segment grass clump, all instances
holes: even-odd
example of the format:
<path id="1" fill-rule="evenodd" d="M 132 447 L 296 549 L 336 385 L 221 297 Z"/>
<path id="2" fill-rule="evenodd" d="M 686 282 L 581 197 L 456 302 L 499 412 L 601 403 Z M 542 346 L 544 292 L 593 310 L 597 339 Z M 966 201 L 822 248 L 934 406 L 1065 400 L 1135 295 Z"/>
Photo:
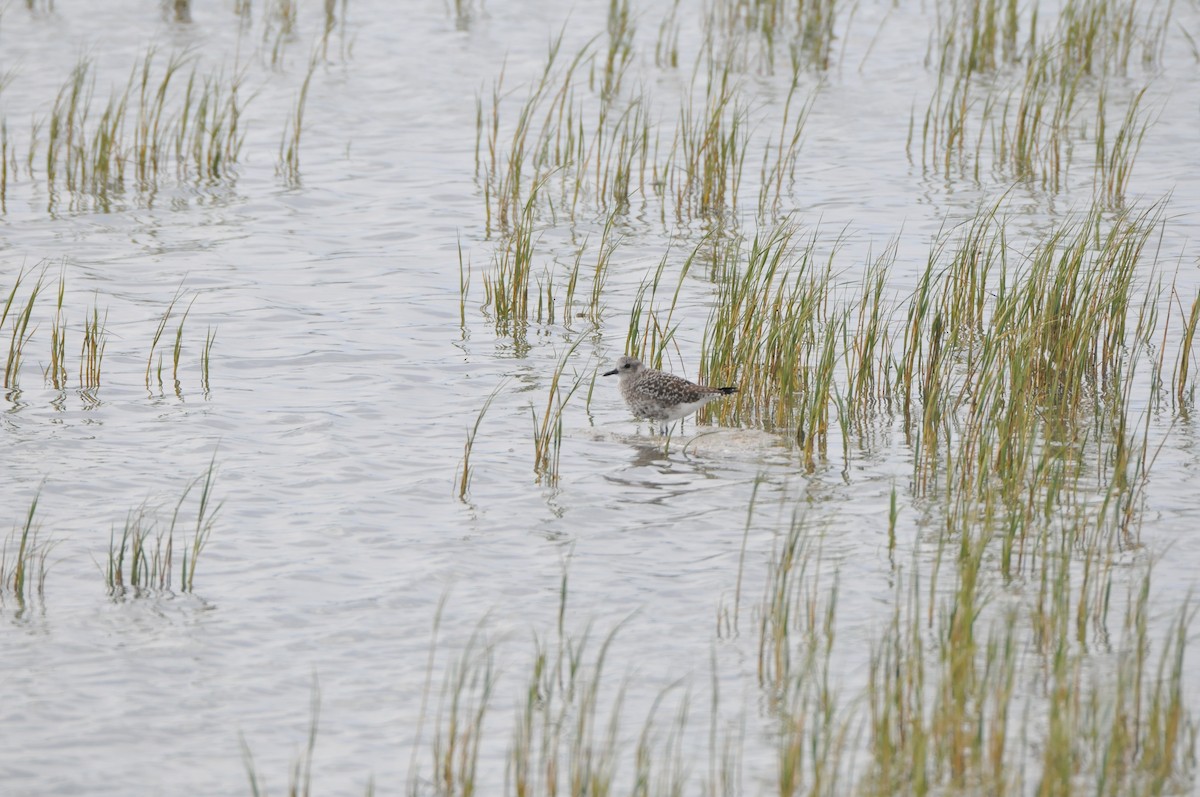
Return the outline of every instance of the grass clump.
<path id="1" fill-rule="evenodd" d="M 468 494 L 473 471 L 471 463 L 471 457 L 475 440 L 483 421 L 484 417 L 497 397 L 507 384 L 502 381 L 489 395 L 481 407 L 474 424 L 468 433 L 464 448 L 459 478 L 457 479 L 458 497 L 460 501 L 465 501 Z"/>
<path id="2" fill-rule="evenodd" d="M 212 493 L 216 470 L 215 457 L 205 474 L 187 485 L 176 505 L 166 526 L 160 524 L 156 512 L 146 504 L 130 511 L 119 536 L 114 528 L 111 534 L 105 571 L 106 585 L 111 596 L 123 598 L 131 594 L 135 597 L 171 592 L 178 567 L 178 590 L 183 593 L 192 593 L 198 561 L 210 537 L 220 505 L 214 505 Z M 180 526 L 180 515 L 186 500 L 198 487 L 195 523 L 189 536 Z M 177 535 L 181 539 L 180 551 L 176 551 Z"/>
<path id="3" fill-rule="evenodd" d="M 476 167 L 486 212 L 485 227 L 489 234 L 521 223 L 527 202 L 537 193 L 539 208 L 567 208 L 573 218 L 584 201 L 609 212 L 624 211 L 650 201 L 659 203 L 664 222 L 669 211 L 682 223 L 692 218 L 728 219 L 738 211 L 745 163 L 753 145 L 763 153 L 760 205 L 779 208 L 784 201 L 783 189 L 795 172 L 803 121 L 811 104 L 787 103 L 783 118 L 770 123 L 780 128 L 776 140 L 757 140 L 761 108 L 748 101 L 740 55 L 747 30 L 741 15 L 758 13 L 769 30 L 796 24 L 824 31 L 819 35 L 797 34 L 799 42 L 826 39 L 832 28 L 801 21 L 809 14 L 826 21 L 831 20 L 833 3 L 807 3 L 785 12 L 780 4 L 771 12 L 758 3 L 744 8 L 718 3 L 706 18 L 703 45 L 690 81 L 679 87 L 677 119 L 656 119 L 651 110 L 663 106 L 644 92 L 621 92 L 625 72 L 632 67 L 633 22 L 627 3 L 612 0 L 606 32 L 586 43 L 570 59 L 563 52 L 563 35 L 552 40 L 547 59 L 509 122 L 503 72 L 492 87 L 489 110 L 482 96 L 477 100 Z M 659 56 L 677 64 L 679 55 L 663 56 L 661 36 L 673 37 L 670 15 L 660 36 Z M 794 74 L 790 93 L 798 92 L 799 80 Z M 802 59 L 795 50 L 793 72 Z"/>
<path id="4" fill-rule="evenodd" d="M 1200 324 L 1200 292 L 1193 301 L 1190 310 L 1186 317 L 1183 335 L 1180 344 L 1173 380 L 1173 389 L 1172 394 L 1175 399 L 1177 408 L 1183 408 L 1189 405 L 1194 398 L 1195 386 L 1194 376 L 1189 383 L 1189 377 L 1192 365 L 1193 349 L 1197 328 Z"/>
<path id="5" fill-rule="evenodd" d="M 679 281 L 670 305 L 665 311 L 656 301 L 659 288 L 668 262 L 668 253 L 663 256 L 653 274 L 640 284 L 631 309 L 625 343 L 623 350 L 655 369 L 661 369 L 665 355 L 674 338 L 677 327 L 673 322 L 675 307 L 683 281 L 692 264 L 692 257 L 685 262 L 680 270 Z"/>
<path id="6" fill-rule="evenodd" d="M 11 532 L 0 549 L 0 600 L 7 596 L 15 601 L 19 612 L 23 612 L 30 602 L 44 598 L 48 555 L 57 543 L 40 538 L 40 527 L 34 522 L 40 496 L 36 495 L 31 502 L 22 525 Z"/>
<path id="7" fill-rule="evenodd" d="M 1131 52 L 1141 45 L 1145 67 L 1155 69 L 1171 15 L 1170 7 L 1152 10 L 1134 0 L 1069 0 L 1049 23 L 1036 10 L 1020 11 L 1015 3 L 976 0 L 954 4 L 938 29 L 938 83 L 921 124 L 923 167 L 945 175 L 966 174 L 978 180 L 987 166 L 1008 178 L 1037 184 L 1051 191 L 1063 190 L 1073 155 L 1088 151 L 1076 143 L 1092 139 L 1097 192 L 1110 206 L 1120 206 L 1132 164 L 1148 125 L 1140 109 L 1147 86 L 1130 86 L 1118 103 L 1127 107 L 1123 120 L 1109 118 L 1113 84 L 1125 85 Z M 1094 114 L 1096 122 L 1089 127 L 1078 118 Z M 1109 126 L 1119 126 L 1117 135 L 1106 134 Z"/>
<path id="8" fill-rule="evenodd" d="M 6 296 L 0 295 L 0 327 L 8 342 L 1 385 L 10 390 L 19 390 L 21 368 L 27 356 L 30 344 L 38 330 L 48 320 L 49 343 L 47 357 L 41 370 L 47 385 L 58 391 L 67 390 L 69 368 L 67 338 L 72 326 L 68 321 L 65 264 L 53 294 L 53 303 L 48 309 L 38 303 L 47 289 L 46 266 L 35 276 L 23 270 L 17 274 Z M 175 293 L 157 324 L 151 340 L 144 378 L 148 391 L 156 385 L 161 394 L 164 386 L 164 371 L 169 366 L 175 394 L 182 397 L 181 373 L 186 323 L 195 300 L 195 296 L 179 314 L 175 312 L 183 295 L 181 289 Z M 108 312 L 102 312 L 97 298 L 90 311 L 84 312 L 79 329 L 78 389 L 92 397 L 101 384 L 102 367 L 108 342 Z M 209 327 L 200 354 L 201 384 L 206 394 L 210 391 L 211 355 L 217 331 Z M 168 334 L 168 327 L 173 321 L 175 326 Z M 23 286 L 29 289 L 27 294 L 22 293 Z"/>
<path id="9" fill-rule="evenodd" d="M 220 73 L 200 75 L 194 65 L 184 78 L 189 59 L 186 55 L 171 55 L 161 67 L 159 56 L 152 48 L 135 63 L 124 87 L 112 91 L 102 108 L 96 94 L 94 66 L 88 59 L 81 59 L 59 91 L 48 117 L 33 122 L 27 161 L 31 175 L 40 143 L 45 149 L 40 161 L 52 212 L 65 199 L 70 210 L 111 210 L 131 192 L 146 202 L 152 201 L 161 183 L 168 177 L 205 184 L 232 179 L 244 138 L 241 121 L 244 108 L 240 89 L 245 74 L 237 70 L 229 79 Z"/>
<path id="10" fill-rule="evenodd" d="M 679 218 L 718 216 L 725 212 L 736 213 L 741 178 L 748 145 L 748 113 L 741 103 L 741 91 L 734 78 L 728 71 L 717 72 L 715 66 L 706 83 L 703 106 L 696 108 L 690 98 L 685 99 L 669 158 L 672 165 L 669 185 L 674 197 L 674 208 Z"/>
<path id="11" fill-rule="evenodd" d="M 686 695 L 665 740 L 656 735 L 656 716 L 667 695 L 665 691 L 652 704 L 630 759 L 619 730 L 624 712 L 624 688 L 609 689 L 604 671 L 620 624 L 597 641 L 590 624 L 578 635 L 567 630 L 567 578 L 565 572 L 561 582 L 557 626 L 547 639 L 535 634 L 527 669 L 517 676 L 512 702 L 512 729 L 506 757 L 507 795 L 601 795 L 618 793 L 620 783 L 632 773 L 644 786 L 635 793 L 646 794 L 650 783 L 674 784 L 674 789 L 683 790 L 688 775 L 675 742 L 687 721 Z M 419 726 L 410 767 L 408 794 L 422 793 L 423 786 L 440 795 L 467 795 L 480 793 L 479 762 L 481 748 L 487 740 L 485 728 L 496 707 L 498 680 L 495 661 L 498 646 L 484 635 L 482 622 L 446 665 L 437 702 L 432 738 L 426 743 L 421 732 L 438 657 L 438 629 L 443 600 L 435 622 Z M 429 753 L 428 770 L 421 762 L 422 748 Z"/>
<path id="12" fill-rule="evenodd" d="M 833 284 L 832 259 L 821 256 L 815 232 L 805 239 L 796 224 L 786 223 L 760 233 L 748 244 L 736 238 L 718 255 L 717 298 L 705 335 L 701 380 L 708 384 L 723 384 L 736 375 L 740 386 L 737 396 L 716 411 L 722 423 L 745 423 L 771 430 L 791 430 L 804 438 L 805 450 L 811 453 L 822 447 L 827 438 L 829 398 L 832 394 L 836 347 L 844 326 L 844 314 L 831 311 Z"/>
<path id="13" fill-rule="evenodd" d="M 289 783 L 287 793 L 290 797 L 310 797 L 312 790 L 312 768 L 319 725 L 321 699 L 318 679 L 314 675 L 310 701 L 310 717 L 305 746 L 292 765 L 289 775 Z M 244 736 L 239 733 L 239 740 L 242 751 L 243 763 L 249 782 L 251 793 L 254 797 L 265 797 L 268 793 L 265 780 L 261 778 L 255 766 L 252 752 Z M 369 797 L 374 791 L 369 785 L 366 792 Z"/>
<path id="14" fill-rule="evenodd" d="M 496 253 L 496 266 L 492 273 L 484 278 L 485 298 L 484 307 L 491 310 L 498 333 L 521 337 L 530 316 L 530 287 L 534 262 L 534 248 L 536 235 L 536 200 L 537 188 L 524 204 L 519 221 L 504 237 Z"/>
<path id="15" fill-rule="evenodd" d="M 1190 778 L 1188 718 L 1178 681 L 1178 622 L 1159 647 L 1153 663 L 1144 654 L 1155 646 L 1138 626 L 1141 598 L 1135 599 L 1122 621 L 1115 665 L 1101 674 L 1087 675 L 1087 653 L 1070 645 L 1072 599 L 1057 604 L 1052 645 L 1047 655 L 1031 668 L 1019 654 L 1023 616 L 1016 608 L 1004 608 L 989 619 L 979 613 L 987 590 L 983 581 L 973 582 L 970 568 L 960 572 L 954 593 L 935 609 L 932 651 L 921 641 L 928 614 L 919 581 L 913 580 L 898 597 L 892 625 L 874 646 L 868 695 L 870 763 L 859 794 L 883 795 L 914 786 L 919 791 L 944 789 L 991 794 L 1069 794 L 1086 782 L 1092 794 L 1154 794 L 1170 782 L 1177 788 Z M 1036 681 L 1035 694 L 1023 696 L 1017 685 L 1032 675 Z M 1054 581 L 1070 591 L 1070 582 L 1060 570 Z M 1184 608 L 1178 621 L 1185 624 L 1191 612 Z"/>
<path id="16" fill-rule="evenodd" d="M 6 389 L 16 389 L 19 385 L 19 374 L 24 355 L 24 350 L 36 329 L 36 324 L 32 330 L 30 325 L 37 298 L 43 287 L 45 274 L 44 269 L 32 286 L 28 297 L 23 305 L 15 300 L 22 282 L 26 276 L 24 271 L 18 273 L 3 307 L 0 311 L 0 331 L 12 315 L 8 352 L 5 362 L 3 385 Z"/>
<path id="17" fill-rule="evenodd" d="M 57 390 L 65 390 L 67 381 L 66 360 L 66 321 L 63 308 L 65 292 L 65 273 L 60 272 L 55 310 L 52 321 L 49 360 L 44 372 L 46 382 Z"/>
<path id="18" fill-rule="evenodd" d="M 288 183 L 294 185 L 300 181 L 300 143 L 303 126 L 304 112 L 312 77 L 319 63 L 318 57 L 314 54 L 310 59 L 307 71 L 299 89 L 294 112 L 284 129 L 280 145 L 276 169 L 276 173 L 282 175 Z"/>
<path id="19" fill-rule="evenodd" d="M 164 353 L 161 346 L 177 305 L 182 297 L 182 286 L 175 293 L 159 320 L 152 337 L 144 376 L 146 389 L 152 394 L 156 386 L 160 395 L 164 390 Z M 177 397 L 182 397 L 182 388 L 179 371 L 183 350 L 184 331 L 187 319 L 195 302 L 198 297 L 193 297 L 178 317 L 169 354 L 173 391 Z M 211 349 L 215 339 L 215 330 L 208 328 L 200 356 L 201 384 L 206 394 L 210 386 Z"/>
<path id="20" fill-rule="evenodd" d="M 563 439 L 563 414 L 567 403 L 583 384 L 585 379 L 585 374 L 576 374 L 569 386 L 564 383 L 565 370 L 568 362 L 584 339 L 581 335 L 565 350 L 551 378 L 546 407 L 540 418 L 535 407 L 530 406 L 534 427 L 533 439 L 534 445 L 534 472 L 538 483 L 557 485 L 560 473 L 560 458 Z"/>
<path id="21" fill-rule="evenodd" d="M 822 530 L 798 511 L 788 532 L 775 540 L 764 570 L 747 576 L 762 585 L 763 600 L 753 609 L 758 648 L 758 690 L 750 709 L 766 731 L 754 743 L 765 746 L 775 766 L 748 784 L 742 768 L 746 739 L 719 729 L 731 720 L 721 702 L 721 682 L 714 658 L 708 731 L 697 733 L 691 674 L 656 691 L 641 726 L 628 718 L 627 697 L 639 684 L 608 674 L 618 631 L 634 617 L 595 639 L 591 623 L 579 635 L 568 630 L 566 575 L 562 582 L 556 629 L 535 635 L 522 669 L 511 678 L 500 678 L 495 664 L 501 647 L 485 635 L 483 622 L 453 651 L 439 657 L 439 604 L 408 781 L 408 794 L 474 795 L 484 788 L 480 763 L 498 728 L 506 727 L 504 795 L 705 794 L 778 793 L 880 797 L 901 793 L 1070 794 L 1081 788 L 1104 796 L 1185 792 L 1192 776 L 1196 724 L 1183 694 L 1184 656 L 1194 611 L 1185 601 L 1161 636 L 1149 632 L 1151 564 L 1126 577 L 1111 569 L 1088 572 L 1071 552 L 1045 559 L 1034 579 L 1045 599 L 1009 600 L 988 566 L 999 538 L 977 529 L 958 540 L 933 540 L 914 549 L 911 568 L 896 571 L 891 613 L 881 628 L 865 631 L 870 652 L 866 673 L 839 670 L 837 663 L 865 644 L 861 634 L 842 635 L 837 568 L 822 557 Z M 1107 654 L 1099 657 L 1077 634 L 1081 614 L 1104 636 Z M 436 671 L 445 658 L 429 740 L 421 735 Z M 955 570 L 945 587 L 936 584 L 943 567 Z M 512 712 L 507 722 L 494 716 L 505 705 Z"/>
<path id="22" fill-rule="evenodd" d="M 734 399 L 715 409 L 723 422 L 747 424 L 797 435 L 809 457 L 823 452 L 835 409 L 840 426 L 865 428 L 886 413 L 899 412 L 906 435 L 928 454 L 930 463 L 941 462 L 945 441 L 971 440 L 969 451 L 980 472 L 1002 472 L 1037 449 L 1041 431 L 1092 423 L 1102 437 L 1120 428 L 1139 353 L 1165 331 L 1156 312 L 1160 292 L 1137 274 L 1152 255 L 1160 218 L 1157 206 L 1111 214 L 1101 206 L 1067 220 L 1056 230 L 1016 251 L 995 205 L 933 244 L 926 269 L 909 299 L 901 305 L 888 301 L 888 274 L 894 246 L 869 264 L 858 287 L 836 282 L 834 266 L 839 240 L 826 244 L 787 222 L 759 232 L 750 242 L 733 238 L 714 249 L 715 301 L 705 333 L 703 379 L 714 384 L 737 376 L 742 388 Z M 638 301 L 628 339 L 654 357 L 674 332 Z M 918 484 L 934 470 L 917 465 Z M 987 464 L 984 450 L 1000 460 Z M 1027 441 L 1032 448 L 1018 449 L 1017 440 Z M 1044 430 L 1038 419 L 1054 419 Z"/>

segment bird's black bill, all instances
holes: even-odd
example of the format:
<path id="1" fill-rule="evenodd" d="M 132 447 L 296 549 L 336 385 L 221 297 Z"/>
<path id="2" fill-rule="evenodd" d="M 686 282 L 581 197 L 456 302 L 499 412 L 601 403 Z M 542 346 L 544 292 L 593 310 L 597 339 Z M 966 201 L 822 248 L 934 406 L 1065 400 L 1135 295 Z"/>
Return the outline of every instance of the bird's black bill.
<path id="1" fill-rule="evenodd" d="M 604 376 L 609 376 L 618 374 L 618 369 L 614 369 L 601 375 L 603 375 Z"/>

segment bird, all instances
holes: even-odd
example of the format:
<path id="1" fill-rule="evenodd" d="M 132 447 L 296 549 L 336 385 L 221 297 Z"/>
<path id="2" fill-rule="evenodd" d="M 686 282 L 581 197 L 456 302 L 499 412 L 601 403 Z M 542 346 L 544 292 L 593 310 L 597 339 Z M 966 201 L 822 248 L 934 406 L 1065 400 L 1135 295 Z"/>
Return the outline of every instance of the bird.
<path id="1" fill-rule="evenodd" d="M 659 422 L 661 434 L 667 434 L 669 422 L 681 419 L 713 400 L 737 392 L 737 387 L 712 387 L 696 384 L 679 376 L 647 367 L 635 357 L 623 356 L 617 360 L 615 368 L 602 375 L 607 376 L 618 375 L 620 392 L 634 416 Z"/>

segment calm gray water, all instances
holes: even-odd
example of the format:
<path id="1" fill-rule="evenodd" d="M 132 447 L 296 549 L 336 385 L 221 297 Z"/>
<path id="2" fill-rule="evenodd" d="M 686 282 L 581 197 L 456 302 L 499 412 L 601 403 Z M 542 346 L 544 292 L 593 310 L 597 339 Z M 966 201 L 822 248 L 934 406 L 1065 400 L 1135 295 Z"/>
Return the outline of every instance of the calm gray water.
<path id="1" fill-rule="evenodd" d="M 700 238 L 700 225 L 663 224 L 652 202 L 622 218 L 600 326 L 534 326 L 524 346 L 498 334 L 479 308 L 493 251 L 475 168 L 476 108 L 504 67 L 508 126 L 565 20 L 564 52 L 573 53 L 604 28 L 607 3 L 489 2 L 463 27 L 439 0 L 347 2 L 311 79 L 296 183 L 275 172 L 281 138 L 324 23 L 320 3 L 301 7 L 295 34 L 281 43 L 265 3 L 241 23 L 229 3 L 198 4 L 185 25 L 152 3 L 56 1 L 52 10 L 9 3 L 0 21 L 0 110 L 16 165 L 0 220 L 0 286 L 6 295 L 18 274 L 65 275 L 69 390 L 45 385 L 53 288 L 40 303 L 19 386 L 0 402 L 0 534 L 21 523 L 35 495 L 42 539 L 53 541 L 44 597 L 21 610 L 9 595 L 0 607 L 0 793 L 7 795 L 249 794 L 239 738 L 244 738 L 271 793 L 281 793 L 307 732 L 314 678 L 320 683 L 321 715 L 313 774 L 314 794 L 405 791 L 437 605 L 447 595 L 433 685 L 481 623 L 495 648 L 500 678 L 480 766 L 486 794 L 502 793 L 506 747 L 534 636 L 553 638 L 564 566 L 569 570 L 568 629 L 600 635 L 624 620 L 607 664 L 613 688 L 627 682 L 625 734 L 636 735 L 655 695 L 681 678 L 692 699 L 695 734 L 686 756 L 704 771 L 713 665 L 722 689 L 722 724 L 744 727 L 743 793 L 769 792 L 774 756 L 755 679 L 756 635 L 717 636 L 717 613 L 731 604 L 749 516 L 743 603 L 757 603 L 771 549 L 797 505 L 822 532 L 822 578 L 839 580 L 839 669 L 853 685 L 865 676 L 868 642 L 890 618 L 897 561 L 920 559 L 923 504 L 906 490 L 914 456 L 895 428 L 855 443 L 845 464 L 839 439 L 810 474 L 786 440 L 752 430 L 729 430 L 668 453 L 627 415 L 613 384 L 600 380 L 586 402 L 591 375 L 621 354 L 636 288 L 667 252 L 677 266 Z M 891 289 L 899 299 L 916 284 L 935 234 L 1011 188 L 1005 179 L 929 175 L 906 151 L 910 113 L 923 114 L 936 78 L 924 63 L 933 10 L 867 1 L 840 20 L 832 68 L 821 77 L 802 72 L 806 93 L 820 83 L 788 202 L 805 225 L 845 238 L 836 265 L 855 284 L 868 255 L 898 241 Z M 27 172 L 31 120 L 44 119 L 81 55 L 94 62 L 93 119 L 148 48 L 191 53 L 202 75 L 245 69 L 245 140 L 235 179 L 211 184 L 165 180 L 152 202 L 130 189 L 107 210 L 50 202 L 40 160 Z M 1145 104 L 1157 117 L 1138 155 L 1128 198 L 1166 202 L 1159 266 L 1188 306 L 1199 285 L 1200 147 L 1196 100 L 1200 63 L 1184 38 L 1173 33 L 1159 69 L 1130 68 L 1129 84 L 1150 83 Z M 103 580 L 110 537 L 140 505 L 165 524 L 181 494 L 215 460 L 218 513 L 191 592 L 112 598 Z M 1153 468 L 1139 560 L 1170 552 L 1155 568 L 1156 634 L 1197 582 L 1200 448 L 1194 424 L 1155 413 L 1149 439 L 1161 448 Z M 535 483 L 530 405 L 543 413 L 554 365 L 581 334 L 570 368 L 586 380 L 565 414 L 559 485 Z M 1090 202 L 1091 162 L 1080 160 L 1061 192 L 1012 187 L 1013 229 L 1032 235 Z M 671 120 L 690 67 L 664 74 L 653 67 L 653 42 L 667 3 L 636 4 L 639 44 L 629 80 L 663 99 L 655 114 Z M 143 383 L 154 328 L 177 290 L 191 307 L 183 332 L 179 387 Z M 680 295 L 677 371 L 696 377 L 712 285 L 694 273 Z M 569 263 L 585 235 L 592 263 L 605 214 L 586 205 L 575 220 L 545 225 L 538 261 Z M 74 388 L 84 313 L 95 304 L 108 315 L 101 389 L 90 396 Z M 465 438 L 489 392 L 503 384 L 475 439 L 470 500 L 460 503 L 454 489 Z M 776 120 L 786 78 L 747 72 L 759 118 Z M 892 485 L 900 488 L 899 550 L 889 557 L 886 535 Z M 459 320 L 459 244 L 473 271 L 464 327 Z M 209 390 L 202 386 L 200 356 L 207 330 L 215 330 Z M 759 164 L 748 158 L 745 215 L 751 225 Z M 1195 4 L 1173 9 L 1181 29 L 1200 33 Z M 695 20 L 684 20 L 681 49 L 695 48 Z M 194 523 L 195 492 L 182 513 Z"/>

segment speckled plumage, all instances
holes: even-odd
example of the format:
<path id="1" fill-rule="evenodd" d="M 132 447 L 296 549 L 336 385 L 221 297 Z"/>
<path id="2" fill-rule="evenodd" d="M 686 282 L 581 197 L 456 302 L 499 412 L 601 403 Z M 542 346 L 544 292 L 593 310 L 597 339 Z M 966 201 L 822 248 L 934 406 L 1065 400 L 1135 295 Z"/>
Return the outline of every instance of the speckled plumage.
<path id="1" fill-rule="evenodd" d="M 659 422 L 661 429 L 665 434 L 668 423 L 686 417 L 714 399 L 737 392 L 735 387 L 709 387 L 696 384 L 676 375 L 649 368 L 633 357 L 623 356 L 617 360 L 617 367 L 603 375 L 619 375 L 619 391 L 633 414 L 637 417 Z"/>

